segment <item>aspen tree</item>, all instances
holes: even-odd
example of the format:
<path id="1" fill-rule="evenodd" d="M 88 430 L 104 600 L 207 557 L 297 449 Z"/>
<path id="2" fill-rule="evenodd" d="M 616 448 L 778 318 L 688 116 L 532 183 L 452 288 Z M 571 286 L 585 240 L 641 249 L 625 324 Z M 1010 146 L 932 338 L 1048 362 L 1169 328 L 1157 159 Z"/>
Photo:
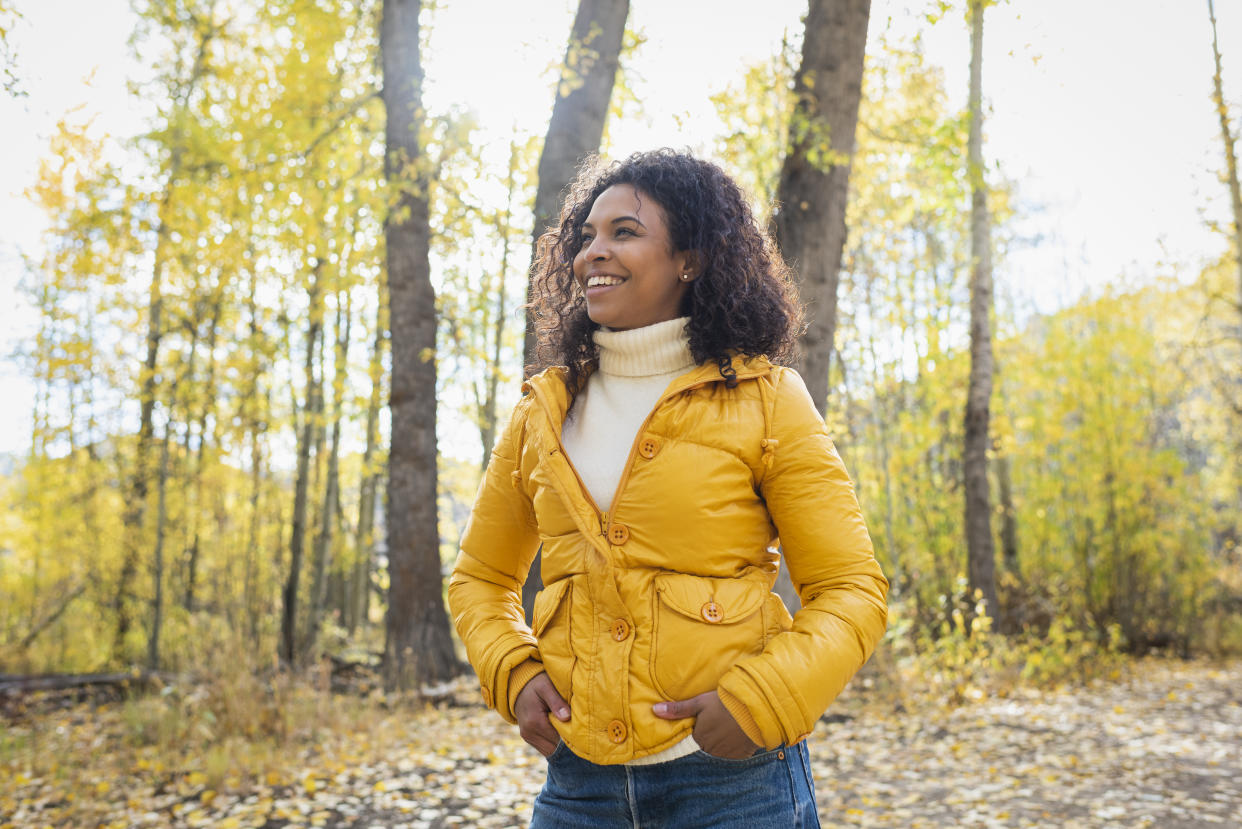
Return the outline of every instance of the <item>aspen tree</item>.
<path id="1" fill-rule="evenodd" d="M 794 79 L 795 103 L 777 196 L 778 207 L 774 219 L 776 242 L 798 277 L 801 299 L 807 306 L 807 329 L 802 340 L 798 366 L 817 409 L 822 413 L 827 409 L 830 364 L 837 321 L 837 298 L 841 261 L 846 239 L 846 209 L 857 119 L 862 92 L 863 67 L 871 0 L 811 0 L 806 18 L 801 61 Z"/>
<path id="2" fill-rule="evenodd" d="M 969 587 L 981 597 L 988 615 L 994 617 L 999 611 L 995 582 L 995 547 L 991 526 L 991 503 L 988 472 L 989 426 L 993 371 L 992 330 L 993 292 L 991 234 L 982 148 L 982 47 L 985 0 L 970 0 L 971 46 L 969 106 L 968 174 L 971 184 L 971 238 L 970 339 L 971 367 L 965 414 L 965 440 L 963 458 L 965 517 Z"/>
<path id="3" fill-rule="evenodd" d="M 436 391 L 436 299 L 430 276 L 429 176 L 420 141 L 423 118 L 419 0 L 384 0 L 380 32 L 384 104 L 387 115 L 385 175 L 394 194 L 385 228 L 392 362 L 390 409 L 392 428 L 389 462 L 387 518 L 390 589 L 386 621 L 385 682 L 389 688 L 411 689 L 457 675 L 463 668 L 454 654 L 442 589 L 443 578 L 439 547 L 437 495 Z"/>

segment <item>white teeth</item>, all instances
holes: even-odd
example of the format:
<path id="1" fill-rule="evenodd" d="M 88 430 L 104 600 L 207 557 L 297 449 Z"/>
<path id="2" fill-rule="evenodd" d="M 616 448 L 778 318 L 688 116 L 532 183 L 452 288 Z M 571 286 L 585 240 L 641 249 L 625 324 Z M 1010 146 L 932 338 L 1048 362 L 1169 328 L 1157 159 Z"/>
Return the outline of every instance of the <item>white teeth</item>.
<path id="1" fill-rule="evenodd" d="M 608 286 L 617 285 L 624 281 L 622 278 L 608 275 L 598 275 L 588 278 L 586 287 Z"/>

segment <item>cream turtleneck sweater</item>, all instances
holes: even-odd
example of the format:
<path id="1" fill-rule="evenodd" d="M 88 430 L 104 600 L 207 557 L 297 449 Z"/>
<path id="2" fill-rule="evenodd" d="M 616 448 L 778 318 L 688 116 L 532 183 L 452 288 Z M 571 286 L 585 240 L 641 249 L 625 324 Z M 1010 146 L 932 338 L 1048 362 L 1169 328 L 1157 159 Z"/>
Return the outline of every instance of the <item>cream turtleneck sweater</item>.
<path id="1" fill-rule="evenodd" d="M 595 332 L 594 339 L 600 350 L 599 366 L 578 396 L 562 429 L 562 445 L 595 503 L 603 511 L 610 510 L 626 460 L 641 425 L 671 382 L 695 366 L 685 327 L 689 318 L 684 317 L 622 332 L 601 329 Z M 650 765 L 675 759 L 692 753 L 699 748 L 692 735 L 657 754 L 630 762 L 626 765 Z"/>
<path id="2" fill-rule="evenodd" d="M 613 331 L 603 328 L 593 333 L 600 352 L 599 366 L 580 393 L 562 429 L 562 442 L 566 452 L 595 503 L 603 511 L 609 510 L 627 458 L 639 428 L 671 381 L 695 366 L 685 328 L 688 318 L 684 317 L 626 331 Z"/>

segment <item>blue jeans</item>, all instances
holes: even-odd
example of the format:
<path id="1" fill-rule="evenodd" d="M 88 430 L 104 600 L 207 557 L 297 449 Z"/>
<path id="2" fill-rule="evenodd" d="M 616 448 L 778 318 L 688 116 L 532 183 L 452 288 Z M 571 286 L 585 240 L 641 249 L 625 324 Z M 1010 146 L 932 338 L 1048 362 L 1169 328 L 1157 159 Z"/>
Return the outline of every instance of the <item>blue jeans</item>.
<path id="1" fill-rule="evenodd" d="M 549 758 L 546 783 L 535 801 L 531 829 L 771 829 L 817 829 L 819 825 L 808 753 L 805 742 L 791 747 L 762 752 L 743 760 L 720 759 L 700 751 L 668 762 L 647 766 L 597 765 L 577 757 L 562 743 Z"/>

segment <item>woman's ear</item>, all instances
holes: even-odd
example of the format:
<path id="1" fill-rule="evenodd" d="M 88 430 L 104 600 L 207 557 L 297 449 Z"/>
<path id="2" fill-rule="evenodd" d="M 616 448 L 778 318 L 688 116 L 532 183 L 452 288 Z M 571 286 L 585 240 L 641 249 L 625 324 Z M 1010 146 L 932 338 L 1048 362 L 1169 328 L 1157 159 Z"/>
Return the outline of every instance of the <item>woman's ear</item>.
<path id="1" fill-rule="evenodd" d="M 679 252 L 681 271 L 679 278 L 684 282 L 691 282 L 698 278 L 701 274 L 701 267 L 702 257 L 698 251 L 693 250 Z"/>

